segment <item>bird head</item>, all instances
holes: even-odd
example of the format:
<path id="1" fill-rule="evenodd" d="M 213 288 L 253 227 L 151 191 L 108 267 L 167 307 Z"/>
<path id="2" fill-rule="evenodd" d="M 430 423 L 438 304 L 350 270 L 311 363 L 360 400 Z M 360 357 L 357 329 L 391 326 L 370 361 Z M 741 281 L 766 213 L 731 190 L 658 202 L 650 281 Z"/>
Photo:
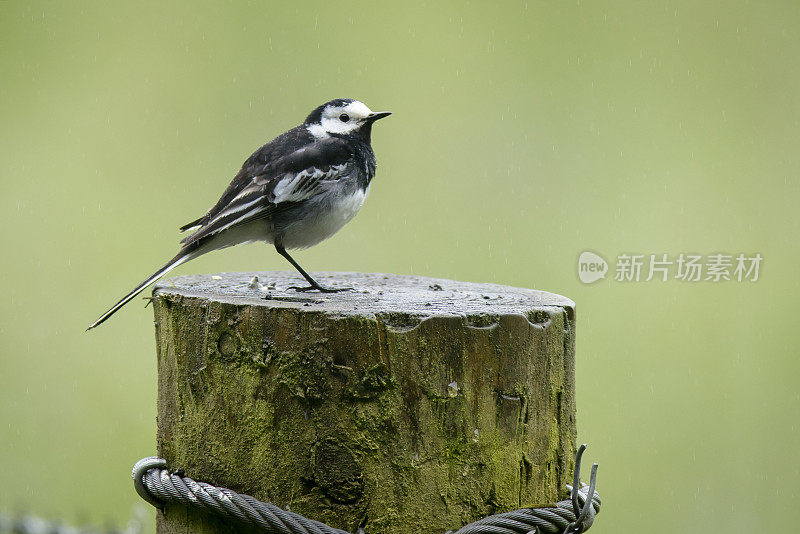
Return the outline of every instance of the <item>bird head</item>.
<path id="1" fill-rule="evenodd" d="M 316 138 L 323 138 L 331 136 L 360 136 L 369 142 L 372 124 L 379 119 L 389 116 L 392 112 L 373 112 L 364 104 L 358 100 L 348 99 L 334 99 L 320 106 L 310 113 L 305 122 L 307 128 Z"/>

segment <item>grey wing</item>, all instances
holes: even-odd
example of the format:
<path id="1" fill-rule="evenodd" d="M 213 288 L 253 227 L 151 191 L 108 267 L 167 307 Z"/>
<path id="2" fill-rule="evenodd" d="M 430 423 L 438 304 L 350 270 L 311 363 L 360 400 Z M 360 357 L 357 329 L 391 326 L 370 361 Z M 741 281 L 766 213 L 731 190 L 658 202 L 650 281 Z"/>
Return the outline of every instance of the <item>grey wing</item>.
<path id="1" fill-rule="evenodd" d="M 310 167 L 298 172 L 289 172 L 283 175 L 280 180 L 274 182 L 270 196 L 271 202 L 277 206 L 285 203 L 302 202 L 310 199 L 326 191 L 336 182 L 343 177 L 348 175 L 346 163 L 324 167 Z"/>
<path id="2" fill-rule="evenodd" d="M 181 242 L 187 246 L 209 238 L 231 228 L 259 219 L 265 219 L 284 209 L 312 199 L 329 189 L 331 185 L 348 174 L 348 162 L 324 167 L 310 167 L 297 172 L 288 171 L 273 178 L 263 175 L 254 177 L 252 181 L 207 223 Z"/>
<path id="3" fill-rule="evenodd" d="M 346 142 L 336 138 L 330 138 L 299 149 L 285 156 L 267 164 L 257 171 L 249 184 L 244 187 L 195 232 L 181 241 L 187 248 L 231 228 L 258 219 L 267 218 L 279 210 L 311 199 L 322 192 L 334 182 L 348 175 L 352 161 L 352 154 Z"/>

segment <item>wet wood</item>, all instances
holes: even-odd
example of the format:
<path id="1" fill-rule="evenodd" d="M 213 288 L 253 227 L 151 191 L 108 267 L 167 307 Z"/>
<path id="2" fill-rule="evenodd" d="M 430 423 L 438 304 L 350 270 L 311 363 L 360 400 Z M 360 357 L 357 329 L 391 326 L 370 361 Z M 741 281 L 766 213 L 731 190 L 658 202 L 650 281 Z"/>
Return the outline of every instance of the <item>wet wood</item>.
<path id="1" fill-rule="evenodd" d="M 299 293 L 287 287 L 301 284 L 295 273 L 263 272 L 179 277 L 161 282 L 154 291 L 159 380 L 158 407 L 158 451 L 171 468 L 182 468 L 193 478 L 246 493 L 353 533 L 359 526 L 374 534 L 440 533 L 493 513 L 557 499 L 569 479 L 575 439 L 574 368 L 574 305 L 569 299 L 550 293 L 496 285 L 384 274 L 316 273 L 322 285 L 353 287 L 351 291 L 329 294 Z M 210 519 L 199 513 L 171 506 L 158 519 L 158 533 L 236 532 L 242 530 Z"/>

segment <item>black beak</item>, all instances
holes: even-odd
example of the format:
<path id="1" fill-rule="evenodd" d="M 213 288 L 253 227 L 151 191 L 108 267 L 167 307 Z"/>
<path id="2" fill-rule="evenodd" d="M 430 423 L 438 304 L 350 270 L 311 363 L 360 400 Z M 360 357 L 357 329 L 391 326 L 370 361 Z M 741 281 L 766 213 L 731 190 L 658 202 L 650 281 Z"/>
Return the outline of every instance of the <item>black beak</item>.
<path id="1" fill-rule="evenodd" d="M 382 112 L 376 112 L 372 113 L 365 118 L 370 122 L 373 122 L 379 120 L 379 119 L 387 117 L 392 114 L 392 112 L 384 111 Z"/>

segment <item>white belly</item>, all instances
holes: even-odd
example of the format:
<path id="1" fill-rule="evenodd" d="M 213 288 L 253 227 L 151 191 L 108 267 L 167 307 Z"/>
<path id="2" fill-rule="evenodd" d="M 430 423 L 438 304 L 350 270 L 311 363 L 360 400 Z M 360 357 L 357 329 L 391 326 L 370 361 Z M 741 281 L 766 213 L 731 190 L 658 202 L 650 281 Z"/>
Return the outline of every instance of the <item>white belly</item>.
<path id="1" fill-rule="evenodd" d="M 310 247 L 330 237 L 338 231 L 358 213 L 369 193 L 369 187 L 364 191 L 358 189 L 354 194 L 338 196 L 312 210 L 307 217 L 287 225 L 283 235 L 283 244 L 288 249 L 298 249 Z"/>

